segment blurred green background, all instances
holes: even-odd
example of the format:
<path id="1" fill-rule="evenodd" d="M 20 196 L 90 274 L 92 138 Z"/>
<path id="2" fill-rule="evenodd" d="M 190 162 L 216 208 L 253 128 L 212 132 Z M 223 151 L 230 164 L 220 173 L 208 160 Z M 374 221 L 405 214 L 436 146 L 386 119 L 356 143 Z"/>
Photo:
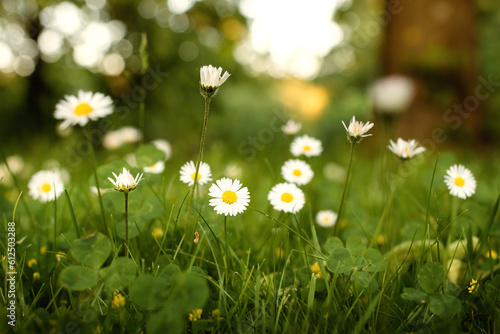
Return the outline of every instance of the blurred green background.
<path id="1" fill-rule="evenodd" d="M 117 112 L 110 117 L 111 123 L 102 133 L 126 125 L 139 126 L 139 101 L 144 101 L 146 109 L 144 142 L 163 137 L 172 143 L 174 155 L 180 160 L 194 159 L 197 152 L 203 112 L 203 100 L 199 93 L 199 67 L 209 64 L 222 67 L 232 75 L 212 103 L 207 142 L 207 151 L 217 147 L 227 159 L 246 160 L 255 154 L 261 159 L 287 146 L 280 145 L 281 132 L 269 131 L 278 116 L 280 126 L 290 117 L 303 123 L 303 132 L 322 139 L 326 154 L 347 152 L 341 120 L 348 121 L 354 114 L 363 120 L 376 120 L 367 90 L 377 77 L 395 73 L 407 75 L 416 82 L 417 92 L 411 107 L 400 117 L 394 135 L 425 140 L 432 137 L 433 128 L 443 128 L 447 137 L 431 153 L 450 148 L 467 147 L 490 154 L 498 144 L 500 96 L 495 85 L 491 93 L 456 130 L 443 120 L 443 112 L 475 93 L 479 76 L 500 80 L 497 33 L 500 28 L 500 4 L 495 0 L 463 1 L 362 1 L 349 0 L 301 2 L 281 1 L 107 0 L 67 1 L 1 0 L 0 5 L 0 51 L 1 147 L 6 155 L 18 154 L 29 160 L 42 161 L 38 157 L 55 158 L 64 164 L 68 157 L 67 145 L 75 145 L 82 138 L 79 131 L 63 135 L 56 131 L 57 122 L 53 117 L 55 105 L 67 94 L 76 94 L 78 90 L 100 91 L 115 99 Z M 385 149 L 382 126 L 375 126 L 375 135 L 381 135 L 367 150 L 375 153 Z M 140 47 L 143 36 L 147 37 L 148 71 L 142 75 Z M 99 123 L 91 125 L 99 130 Z"/>

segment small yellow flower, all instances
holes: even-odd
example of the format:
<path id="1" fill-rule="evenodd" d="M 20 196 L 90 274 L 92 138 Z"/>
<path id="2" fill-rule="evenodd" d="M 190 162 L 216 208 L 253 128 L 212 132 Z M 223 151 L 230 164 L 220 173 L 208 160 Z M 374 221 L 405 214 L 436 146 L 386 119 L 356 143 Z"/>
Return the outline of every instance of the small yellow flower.
<path id="1" fill-rule="evenodd" d="M 111 307 L 114 308 L 118 309 L 124 306 L 125 306 L 125 297 L 124 297 L 119 293 L 115 291 L 113 294 L 113 299 L 111 302 Z"/>
<path id="2" fill-rule="evenodd" d="M 317 278 L 321 278 L 322 276 L 322 272 L 320 267 L 318 263 L 319 262 L 315 262 L 311 267 L 311 271 L 314 273 Z"/>
<path id="3" fill-rule="evenodd" d="M 155 227 L 157 228 L 154 228 L 152 233 L 155 238 L 159 238 L 163 237 L 164 233 L 163 229 L 159 227 Z"/>
<path id="4" fill-rule="evenodd" d="M 284 259 L 285 257 L 285 252 L 282 248 L 278 247 L 277 247 L 275 251 L 276 251 L 276 256 L 280 259 Z"/>
<path id="5" fill-rule="evenodd" d="M 94 329 L 93 334 L 101 334 L 102 332 L 102 328 L 103 330 L 102 326 L 99 325 Z"/>
<path id="6" fill-rule="evenodd" d="M 64 252 L 60 251 L 55 255 L 57 260 L 58 261 L 60 261 L 67 256 L 66 255 Z"/>
<path id="7" fill-rule="evenodd" d="M 39 280 L 41 276 L 39 272 L 34 272 L 33 275 L 33 280 Z"/>
<path id="8" fill-rule="evenodd" d="M 35 265 L 37 265 L 37 260 L 35 259 L 30 259 L 29 261 L 28 259 L 27 266 L 30 268 Z"/>
<path id="9" fill-rule="evenodd" d="M 470 281 L 470 286 L 468 288 L 469 293 L 472 293 L 477 290 L 479 286 L 478 282 L 474 279 L 472 279 L 471 283 Z"/>
<path id="10" fill-rule="evenodd" d="M 47 246 L 42 246 L 40 249 L 40 254 L 42 254 L 42 255 L 46 253 L 47 249 Z"/>
<path id="11" fill-rule="evenodd" d="M 219 318 L 221 317 L 219 309 L 216 309 L 211 312 L 213 318 Z"/>
<path id="12" fill-rule="evenodd" d="M 387 243 L 387 237 L 384 235 L 382 234 L 377 236 L 376 241 L 378 245 L 383 245 Z"/>
<path id="13" fill-rule="evenodd" d="M 196 309 L 189 313 L 189 320 L 193 322 L 198 320 L 201 319 L 202 311 L 202 309 Z"/>
<path id="14" fill-rule="evenodd" d="M 491 250 L 486 253 L 485 257 L 489 259 L 491 256 L 491 259 L 495 260 L 498 259 L 498 253 L 496 251 L 492 250 Z"/>

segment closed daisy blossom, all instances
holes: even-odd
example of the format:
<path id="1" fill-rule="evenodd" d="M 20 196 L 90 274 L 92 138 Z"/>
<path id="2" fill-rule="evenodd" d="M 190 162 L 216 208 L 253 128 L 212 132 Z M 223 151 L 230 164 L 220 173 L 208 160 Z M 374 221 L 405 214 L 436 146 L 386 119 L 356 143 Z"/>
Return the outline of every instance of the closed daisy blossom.
<path id="1" fill-rule="evenodd" d="M 285 162 L 281 169 L 282 176 L 286 181 L 291 183 L 295 183 L 299 185 L 304 185 L 310 182 L 314 174 L 309 164 L 301 160 L 296 159 L 292 159 Z"/>
<path id="2" fill-rule="evenodd" d="M 135 190 L 142 179 L 143 173 L 138 173 L 135 178 L 132 175 L 126 168 L 123 168 L 123 171 L 117 176 L 114 172 L 112 173 L 115 178 L 115 180 L 109 177 L 107 178 L 113 183 L 115 190 L 122 192 L 126 194 L 131 191 Z"/>
<path id="3" fill-rule="evenodd" d="M 217 68 L 211 65 L 200 67 L 200 86 L 201 94 L 205 97 L 209 97 L 214 96 L 220 86 L 225 82 L 230 75 L 227 71 L 221 76 L 222 70 L 221 66 Z"/>
<path id="4" fill-rule="evenodd" d="M 273 206 L 275 210 L 281 211 L 289 213 L 296 213 L 300 211 L 303 207 L 305 203 L 305 197 L 303 191 L 294 184 L 292 183 L 281 183 L 274 186 L 270 191 L 268 195 L 268 199 Z"/>
<path id="5" fill-rule="evenodd" d="M 317 224 L 323 227 L 329 227 L 333 226 L 336 222 L 337 218 L 337 214 L 334 212 L 330 210 L 323 210 L 318 212 L 316 216 L 316 220 Z"/>
<path id="6" fill-rule="evenodd" d="M 355 120 L 355 116 L 354 115 L 349 124 L 349 126 L 346 126 L 344 122 L 342 120 L 342 123 L 345 129 L 346 129 L 348 140 L 355 143 L 359 141 L 364 137 L 370 136 L 372 134 L 366 134 L 373 126 L 375 124 L 368 122 L 365 124 L 361 122 Z"/>
<path id="7" fill-rule="evenodd" d="M 415 85 L 412 80 L 408 77 L 400 75 L 390 75 L 379 79 L 375 82 L 370 91 L 374 107 L 377 112 L 387 114 L 395 114 L 403 112 L 409 107 L 415 93 Z"/>
<path id="8" fill-rule="evenodd" d="M 43 202 L 53 201 L 54 199 L 59 197 L 64 190 L 64 185 L 61 176 L 57 171 L 43 170 L 34 174 L 31 178 L 28 185 L 29 193 L 33 199 Z"/>
<path id="9" fill-rule="evenodd" d="M 180 174 L 180 181 L 186 183 L 191 187 L 194 183 L 195 176 L 196 174 L 196 166 L 193 161 L 189 161 L 181 167 Z M 197 184 L 200 185 L 206 184 L 207 182 L 212 180 L 210 167 L 206 162 L 201 162 L 200 164 L 197 178 L 198 178 Z"/>
<path id="10" fill-rule="evenodd" d="M 302 124 L 294 121 L 292 120 L 288 120 L 286 124 L 281 127 L 282 131 L 287 135 L 293 136 L 299 132 L 302 126 Z"/>
<path id="11" fill-rule="evenodd" d="M 60 101 L 56 106 L 54 117 L 63 121 L 60 126 L 60 129 L 63 130 L 70 126 L 79 125 L 84 126 L 91 120 L 93 121 L 111 114 L 113 111 L 113 102 L 111 98 L 101 93 L 84 92 L 80 90 L 76 96 L 70 95 L 66 95 L 64 100 Z"/>
<path id="12" fill-rule="evenodd" d="M 417 141 L 413 139 L 406 141 L 400 138 L 399 137 L 395 143 L 391 140 L 388 146 L 389 150 L 391 150 L 395 155 L 404 160 L 412 158 L 416 155 L 421 153 L 425 151 L 425 147 L 419 147 Z"/>
<path id="13" fill-rule="evenodd" d="M 322 151 L 322 143 L 318 139 L 311 137 L 307 135 L 303 135 L 294 139 L 294 140 L 291 144 L 291 153 L 297 157 L 303 154 L 307 157 L 315 156 L 319 156 Z"/>
<path id="14" fill-rule="evenodd" d="M 216 181 L 216 184 L 212 184 L 209 190 L 209 196 L 214 197 L 209 200 L 209 205 L 214 207 L 214 210 L 219 214 L 234 216 L 246 210 L 250 200 L 250 196 L 247 187 L 243 187 L 240 181 L 236 179 L 234 180 L 226 178 L 221 179 Z"/>
<path id="15" fill-rule="evenodd" d="M 470 170 L 466 168 L 462 165 L 452 165 L 447 171 L 445 177 L 445 182 L 449 190 L 451 195 L 464 199 L 471 196 L 475 193 L 476 185 L 476 181 L 473 175 Z"/>

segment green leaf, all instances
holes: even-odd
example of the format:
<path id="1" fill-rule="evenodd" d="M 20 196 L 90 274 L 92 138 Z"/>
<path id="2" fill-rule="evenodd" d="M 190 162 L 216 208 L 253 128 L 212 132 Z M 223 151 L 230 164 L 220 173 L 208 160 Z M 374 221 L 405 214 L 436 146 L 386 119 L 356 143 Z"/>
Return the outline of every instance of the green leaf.
<path id="1" fill-rule="evenodd" d="M 327 265 L 328 269 L 334 273 L 348 273 L 352 271 L 354 264 L 353 259 L 351 253 L 347 249 L 341 248 L 342 249 L 337 249 L 332 252 L 328 257 L 327 261 Z"/>
<path id="2" fill-rule="evenodd" d="M 168 294 L 168 287 L 166 283 L 163 279 L 149 275 L 142 275 L 135 280 L 131 285 L 129 290 L 130 294 L 131 301 L 138 305 L 140 307 L 144 309 L 150 310 L 159 308 L 166 303 Z"/>
<path id="3" fill-rule="evenodd" d="M 413 301 L 420 303 L 426 302 L 428 299 L 428 295 L 425 293 L 419 290 L 412 288 L 403 288 L 403 293 L 401 294 L 401 298 L 406 300 Z"/>
<path id="4" fill-rule="evenodd" d="M 346 244 L 346 249 L 350 251 L 350 253 L 354 256 L 361 256 L 365 250 L 366 248 L 365 244 L 362 237 L 357 235 L 352 235 L 347 239 Z"/>
<path id="5" fill-rule="evenodd" d="M 371 272 L 376 272 L 383 271 L 385 270 L 387 266 L 387 262 L 382 255 L 377 249 L 371 248 L 369 248 L 364 251 L 363 256 L 369 265 L 364 269 L 364 271 Z"/>
<path id="6" fill-rule="evenodd" d="M 355 280 L 358 285 L 362 288 L 367 288 L 372 278 L 370 274 L 366 272 L 362 271 L 354 271 L 353 275 L 351 278 L 351 280 Z"/>
<path id="7" fill-rule="evenodd" d="M 81 291 L 91 288 L 98 283 L 98 271 L 93 269 L 80 266 L 71 266 L 63 269 L 58 277 L 60 281 L 68 290 Z"/>
<path id="8" fill-rule="evenodd" d="M 430 298 L 429 306 L 429 310 L 436 315 L 439 316 L 443 315 L 443 314 L 445 311 L 445 303 L 438 297 L 434 297 L 434 296 Z"/>
<path id="9" fill-rule="evenodd" d="M 428 293 L 432 293 L 444 282 L 445 274 L 441 263 L 437 262 L 429 262 L 422 266 L 417 276 L 419 285 L 424 291 Z"/>
<path id="10" fill-rule="evenodd" d="M 314 305 L 314 300 L 316 288 L 316 276 L 314 275 L 312 275 L 311 281 L 309 287 L 308 297 L 307 302 L 307 306 L 308 308 L 312 308 Z"/>
<path id="11" fill-rule="evenodd" d="M 176 265 L 172 263 L 164 267 L 158 276 L 165 280 L 168 286 L 172 285 L 173 278 L 177 275 L 181 273 L 181 272 L 180 268 Z"/>
<path id="12" fill-rule="evenodd" d="M 152 315 L 147 324 L 147 333 L 158 334 L 162 334 L 166 333 L 171 334 L 180 334 L 184 333 L 184 322 L 183 318 L 186 316 L 173 304 L 171 306 L 163 309 L 157 313 Z"/>
<path id="13" fill-rule="evenodd" d="M 80 263 L 94 268 L 100 268 L 104 263 L 108 257 L 111 251 L 111 242 L 104 234 L 98 233 L 83 239 L 78 239 L 73 241 L 70 252 L 73 258 Z"/>
<path id="14" fill-rule="evenodd" d="M 137 165 L 139 167 L 144 167 L 151 166 L 157 162 L 165 160 L 165 153 L 158 149 L 152 144 L 147 144 L 139 147 L 135 153 Z"/>
<path id="15" fill-rule="evenodd" d="M 100 272 L 101 279 L 104 281 L 105 285 L 108 290 L 113 291 L 121 289 L 128 285 L 135 280 L 137 271 L 134 261 L 128 258 L 123 257 L 119 258 L 116 258 L 110 266 L 101 269 Z"/>
<path id="16" fill-rule="evenodd" d="M 182 273 L 175 276 L 174 277 L 170 291 L 169 303 L 170 305 L 175 304 L 175 306 L 185 314 L 187 314 L 193 310 L 198 308 L 202 308 L 209 297 L 209 291 L 207 283 L 207 280 L 195 274 L 189 273 Z"/>
<path id="17" fill-rule="evenodd" d="M 326 241 L 324 245 L 324 248 L 328 254 L 335 250 L 340 248 L 344 248 L 343 243 L 341 239 L 337 237 L 329 237 Z"/>

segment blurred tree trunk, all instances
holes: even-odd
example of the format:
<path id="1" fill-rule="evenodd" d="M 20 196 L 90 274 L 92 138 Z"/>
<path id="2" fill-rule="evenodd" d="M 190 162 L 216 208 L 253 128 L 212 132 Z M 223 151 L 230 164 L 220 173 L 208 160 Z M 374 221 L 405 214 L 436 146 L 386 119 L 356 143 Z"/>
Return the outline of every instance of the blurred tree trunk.
<path id="1" fill-rule="evenodd" d="M 434 138 L 441 128 L 447 132 L 446 137 L 457 135 L 470 139 L 478 134 L 481 118 L 481 106 L 477 98 L 468 98 L 477 94 L 476 88 L 480 83 L 477 62 L 475 54 L 477 45 L 475 15 L 475 6 L 473 0 L 386 0 L 386 27 L 384 43 L 382 50 L 382 61 L 384 74 L 405 74 L 413 78 L 417 85 L 417 94 L 410 109 L 401 118 L 397 135 L 408 138 L 430 139 L 437 143 L 444 142 L 444 135 L 438 135 L 439 139 Z"/>

